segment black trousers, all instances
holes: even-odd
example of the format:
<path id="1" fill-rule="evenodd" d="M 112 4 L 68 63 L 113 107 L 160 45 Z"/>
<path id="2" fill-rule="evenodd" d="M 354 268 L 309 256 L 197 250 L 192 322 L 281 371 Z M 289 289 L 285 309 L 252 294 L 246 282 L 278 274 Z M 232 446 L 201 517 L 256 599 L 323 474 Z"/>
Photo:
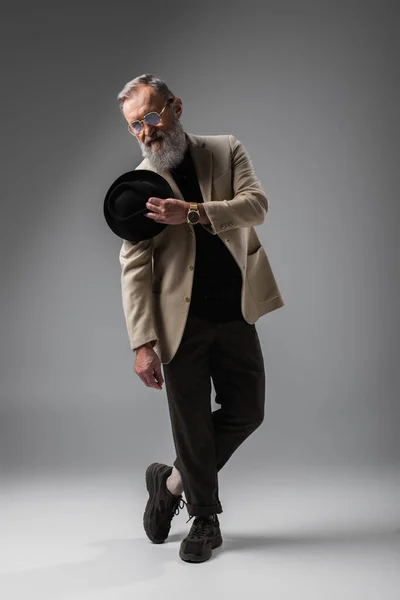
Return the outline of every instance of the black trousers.
<path id="1" fill-rule="evenodd" d="M 174 464 L 181 474 L 189 516 L 217 514 L 222 512 L 218 487 L 218 472 L 240 445 L 263 421 L 265 401 L 265 374 L 263 356 L 256 328 L 243 320 L 235 320 L 227 322 L 213 322 L 193 315 L 189 315 L 181 342 L 177 352 L 170 363 L 163 364 L 163 369 L 176 456 Z M 221 406 L 212 412 L 211 400 L 211 377 L 216 391 L 215 402 Z"/>

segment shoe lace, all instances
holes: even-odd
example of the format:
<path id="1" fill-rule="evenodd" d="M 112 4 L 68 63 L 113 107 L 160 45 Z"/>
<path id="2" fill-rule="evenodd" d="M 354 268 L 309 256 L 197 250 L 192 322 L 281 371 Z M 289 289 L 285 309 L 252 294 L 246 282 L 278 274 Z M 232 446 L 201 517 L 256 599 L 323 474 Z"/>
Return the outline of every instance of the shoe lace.
<path id="1" fill-rule="evenodd" d="M 185 507 L 186 503 L 184 499 L 180 496 L 177 497 L 171 496 L 167 502 L 166 507 L 167 512 L 172 515 L 178 515 L 180 511 L 181 510 Z"/>
<path id="2" fill-rule="evenodd" d="M 181 497 L 180 496 L 178 503 L 177 503 L 174 511 L 174 515 L 178 515 L 180 511 L 181 510 L 187 505 L 186 501 Z"/>
<path id="3" fill-rule="evenodd" d="M 177 499 L 171 498 L 167 504 L 163 504 L 163 511 L 170 515 L 178 515 L 180 510 L 184 508 L 186 504 L 185 500 L 181 496 Z M 168 535 L 170 526 L 168 522 L 160 525 L 160 531 Z"/>

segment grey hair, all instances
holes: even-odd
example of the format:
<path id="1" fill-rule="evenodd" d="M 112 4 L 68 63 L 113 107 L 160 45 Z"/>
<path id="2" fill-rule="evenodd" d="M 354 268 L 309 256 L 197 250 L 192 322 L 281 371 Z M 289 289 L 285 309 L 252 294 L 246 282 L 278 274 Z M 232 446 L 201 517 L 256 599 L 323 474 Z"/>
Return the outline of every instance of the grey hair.
<path id="1" fill-rule="evenodd" d="M 167 100 L 174 95 L 164 80 L 153 74 L 143 74 L 126 83 L 122 90 L 118 94 L 117 98 L 119 102 L 120 109 L 122 113 L 124 101 L 129 98 L 143 85 L 151 86 L 158 91 L 160 95 L 165 96 Z"/>

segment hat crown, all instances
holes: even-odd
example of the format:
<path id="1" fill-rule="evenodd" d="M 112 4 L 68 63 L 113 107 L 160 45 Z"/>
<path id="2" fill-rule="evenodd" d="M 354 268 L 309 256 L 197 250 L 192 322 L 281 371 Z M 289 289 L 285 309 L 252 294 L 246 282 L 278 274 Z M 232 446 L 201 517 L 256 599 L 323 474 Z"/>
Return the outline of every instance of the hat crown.
<path id="1" fill-rule="evenodd" d="M 153 171 L 142 169 L 137 169 L 123 174 L 114 181 L 108 190 L 103 205 L 104 216 L 109 227 L 119 237 L 133 242 L 148 239 L 160 233 L 167 225 L 155 221 L 145 216 L 148 211 L 146 204 L 150 197 L 168 198 L 173 196 L 173 192 L 167 180 Z"/>

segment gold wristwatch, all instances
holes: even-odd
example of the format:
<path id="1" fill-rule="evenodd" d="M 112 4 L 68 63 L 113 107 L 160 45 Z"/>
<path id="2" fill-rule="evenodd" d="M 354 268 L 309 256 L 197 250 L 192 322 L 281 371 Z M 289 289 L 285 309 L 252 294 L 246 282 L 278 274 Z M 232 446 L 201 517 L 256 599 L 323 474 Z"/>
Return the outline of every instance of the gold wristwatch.
<path id="1" fill-rule="evenodd" d="M 193 202 L 189 202 L 189 209 L 187 215 L 187 222 L 193 224 L 195 224 L 199 222 L 200 218 L 200 213 L 198 209 L 198 203 Z"/>

